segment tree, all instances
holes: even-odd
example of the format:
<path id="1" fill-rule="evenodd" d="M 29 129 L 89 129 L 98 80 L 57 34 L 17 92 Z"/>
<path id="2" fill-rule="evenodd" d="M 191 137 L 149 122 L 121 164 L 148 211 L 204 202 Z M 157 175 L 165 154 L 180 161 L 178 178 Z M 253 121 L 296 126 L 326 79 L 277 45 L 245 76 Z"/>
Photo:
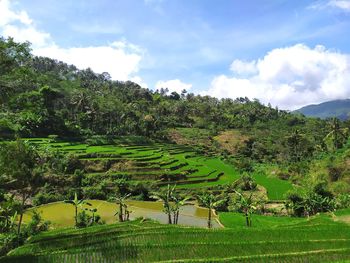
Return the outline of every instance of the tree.
<path id="1" fill-rule="evenodd" d="M 238 196 L 238 199 L 234 200 L 238 203 L 236 205 L 239 210 L 243 212 L 246 220 L 246 225 L 247 227 L 251 227 L 252 225 L 251 215 L 256 209 L 255 203 L 253 200 L 253 196 L 252 192 L 249 196 L 250 197 L 246 197 L 241 193 L 237 191 L 235 191 Z"/>
<path id="2" fill-rule="evenodd" d="M 64 201 L 65 203 L 73 205 L 75 209 L 75 217 L 74 215 L 75 221 L 75 226 L 78 226 L 78 208 L 80 208 L 84 205 L 92 206 L 91 204 L 87 202 L 83 199 L 78 199 L 77 193 L 74 194 L 74 199 L 70 200 L 66 200 Z"/>
<path id="3" fill-rule="evenodd" d="M 341 128 L 341 124 L 338 118 L 332 118 L 329 122 L 330 131 L 329 132 L 324 139 L 326 141 L 331 140 L 331 141 L 333 145 L 333 149 L 336 150 L 342 147 L 347 138 L 348 133 L 348 129 L 346 128 Z"/>
<path id="4" fill-rule="evenodd" d="M 5 143 L 1 144 L 0 151 L 0 175 L 5 183 L 3 187 L 8 190 L 14 191 L 20 200 L 19 211 L 20 218 L 19 219 L 17 232 L 18 236 L 20 233 L 24 210 L 26 201 L 35 194 L 38 189 L 43 183 L 41 175 L 40 164 L 41 160 L 39 155 L 35 148 L 27 143 L 17 138 L 16 142 Z"/>
<path id="5" fill-rule="evenodd" d="M 118 193 L 117 197 L 116 198 L 116 202 L 119 207 L 119 212 L 118 210 L 115 214 L 115 216 L 118 215 L 119 221 L 120 222 L 124 222 L 124 221 L 128 220 L 129 215 L 130 211 L 128 211 L 126 202 L 125 202 L 128 197 L 130 197 L 131 194 L 130 193 L 124 194 Z"/>
<path id="6" fill-rule="evenodd" d="M 17 218 L 16 204 L 14 199 L 13 196 L 5 196 L 5 200 L 3 200 L 0 204 L 0 228 L 1 232 L 7 232 L 11 230 L 12 229 Z"/>
<path id="7" fill-rule="evenodd" d="M 173 194 L 172 198 L 171 199 L 172 201 L 171 206 L 171 210 L 173 213 L 173 224 L 178 224 L 178 221 L 180 212 L 180 208 L 188 203 L 186 202 L 191 198 L 189 197 L 181 197 L 181 196 L 177 194 Z"/>
<path id="8" fill-rule="evenodd" d="M 168 224 L 172 224 L 172 211 L 171 202 L 173 198 L 173 195 L 176 185 L 172 187 L 168 184 L 166 191 L 163 191 L 156 193 L 153 194 L 153 198 L 155 198 L 159 199 L 163 201 L 163 211 L 167 214 L 168 218 Z"/>
<path id="9" fill-rule="evenodd" d="M 200 204 L 201 205 L 208 209 L 208 217 L 207 224 L 208 228 L 212 228 L 212 210 L 219 205 L 225 201 L 223 200 L 217 200 L 217 198 L 212 194 L 205 193 L 203 194 L 198 196 L 198 200 Z"/>

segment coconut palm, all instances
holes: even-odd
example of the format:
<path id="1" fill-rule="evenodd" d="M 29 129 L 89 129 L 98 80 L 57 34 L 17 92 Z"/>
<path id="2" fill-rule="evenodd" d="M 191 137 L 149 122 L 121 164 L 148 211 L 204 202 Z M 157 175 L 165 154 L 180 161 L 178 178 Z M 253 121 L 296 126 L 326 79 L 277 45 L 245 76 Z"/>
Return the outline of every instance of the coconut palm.
<path id="1" fill-rule="evenodd" d="M 91 206 L 91 204 L 87 202 L 83 199 L 78 199 L 77 194 L 78 193 L 75 193 L 74 198 L 73 200 L 66 200 L 63 202 L 70 204 L 72 204 L 74 206 L 75 210 L 75 226 L 79 225 L 78 224 L 78 208 L 82 207 L 83 205 L 87 205 Z"/>
<path id="2" fill-rule="evenodd" d="M 348 136 L 348 128 L 341 128 L 340 122 L 339 119 L 333 117 L 329 124 L 330 128 L 330 132 L 328 133 L 324 139 L 325 141 L 330 140 L 332 141 L 333 146 L 334 150 L 336 150 L 342 147 Z"/>

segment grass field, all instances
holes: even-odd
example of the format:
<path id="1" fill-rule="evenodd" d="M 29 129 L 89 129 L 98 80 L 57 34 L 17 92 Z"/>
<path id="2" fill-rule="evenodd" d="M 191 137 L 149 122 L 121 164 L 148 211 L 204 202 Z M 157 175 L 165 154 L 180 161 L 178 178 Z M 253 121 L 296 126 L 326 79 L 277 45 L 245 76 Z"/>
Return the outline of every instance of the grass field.
<path id="1" fill-rule="evenodd" d="M 334 221 L 329 215 L 322 215 L 314 217 L 309 220 L 300 219 L 271 217 L 264 220 L 257 216 L 255 222 L 256 227 L 248 228 L 238 225 L 243 215 L 229 214 L 221 214 L 220 218 L 227 224 L 233 224 L 233 228 L 211 230 L 196 228 L 163 225 L 150 221 L 138 221 L 79 229 L 70 228 L 45 232 L 32 238 L 23 246 L 16 249 L 0 262 L 345 262 L 350 260 L 350 225 Z M 341 215 L 349 215 L 345 210 Z"/>
<path id="2" fill-rule="evenodd" d="M 169 184 L 177 184 L 179 189 L 200 189 L 213 186 L 228 184 L 240 178 L 238 171 L 231 165 L 225 162 L 218 157 L 212 156 L 206 157 L 197 153 L 191 148 L 187 146 L 173 144 L 145 142 L 141 145 L 139 140 L 132 140 L 121 139 L 116 139 L 108 144 L 92 145 L 71 141 L 56 141 L 49 138 L 31 138 L 26 140 L 38 146 L 42 149 L 47 149 L 75 155 L 84 163 L 86 172 L 85 177 L 92 180 L 94 176 L 112 176 L 116 178 L 124 176 L 128 176 L 129 180 L 136 182 L 156 182 L 160 187 Z M 292 183 L 275 178 L 268 178 L 261 175 L 253 175 L 259 184 L 266 188 L 270 200 L 279 200 L 283 199 L 286 192 L 292 188 Z"/>

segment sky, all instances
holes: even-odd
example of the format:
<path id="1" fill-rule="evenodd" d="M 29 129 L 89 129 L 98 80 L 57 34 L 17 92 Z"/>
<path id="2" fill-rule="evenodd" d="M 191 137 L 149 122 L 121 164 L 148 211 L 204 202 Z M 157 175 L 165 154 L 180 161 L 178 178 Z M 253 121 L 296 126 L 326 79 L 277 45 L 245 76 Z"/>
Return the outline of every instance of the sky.
<path id="1" fill-rule="evenodd" d="M 167 88 L 171 91 L 180 92 L 184 89 L 197 94 L 214 96 L 218 98 L 229 98 L 246 97 L 259 99 L 264 104 L 270 103 L 282 109 L 293 110 L 308 104 L 315 104 L 330 100 L 350 98 L 350 0 L 190 0 L 0 0 L 0 35 L 4 37 L 10 36 L 19 41 L 31 41 L 33 55 L 50 57 L 76 66 L 81 69 L 90 68 L 98 73 L 109 72 L 112 79 L 124 81 L 131 80 L 146 88 L 153 89 Z"/>

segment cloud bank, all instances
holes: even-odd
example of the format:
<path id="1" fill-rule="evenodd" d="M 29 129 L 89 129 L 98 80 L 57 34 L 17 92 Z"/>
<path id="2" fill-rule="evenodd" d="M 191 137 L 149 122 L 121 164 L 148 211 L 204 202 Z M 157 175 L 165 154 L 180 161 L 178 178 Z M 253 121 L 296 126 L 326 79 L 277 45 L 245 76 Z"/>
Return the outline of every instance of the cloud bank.
<path id="1" fill-rule="evenodd" d="M 256 61 L 245 61 L 235 60 L 231 65 L 231 69 L 234 75 L 220 75 L 213 78 L 210 89 L 205 93 L 219 98 L 228 97 L 234 98 L 241 97 L 257 98 L 264 103 L 270 103 L 278 106 L 283 109 L 295 109 L 308 104 L 321 102 L 334 99 L 342 99 L 350 97 L 350 58 L 349 54 L 344 54 L 327 49 L 321 45 L 311 48 L 303 44 L 296 44 L 296 45 L 283 48 L 274 49 L 269 52 L 262 58 Z"/>

